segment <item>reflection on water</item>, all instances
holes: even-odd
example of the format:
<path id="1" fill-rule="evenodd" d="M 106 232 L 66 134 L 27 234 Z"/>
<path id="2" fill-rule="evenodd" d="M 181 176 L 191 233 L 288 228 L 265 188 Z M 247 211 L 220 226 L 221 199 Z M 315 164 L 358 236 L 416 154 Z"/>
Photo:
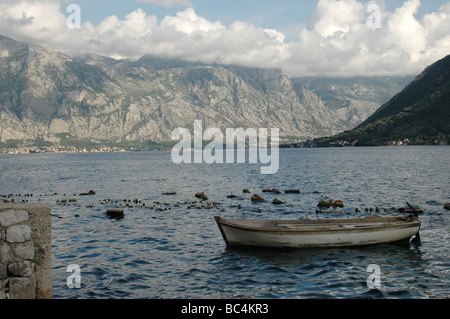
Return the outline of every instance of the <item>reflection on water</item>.
<path id="1" fill-rule="evenodd" d="M 327 298 L 364 298 L 384 296 L 388 297 L 392 294 L 396 294 L 398 290 L 409 290 L 413 282 L 420 279 L 425 270 L 422 266 L 423 262 L 420 250 L 413 246 L 391 245 L 380 245 L 371 247 L 357 248 L 288 250 L 278 251 L 270 249 L 227 249 L 223 255 L 223 263 L 224 267 L 220 269 L 221 274 L 230 281 L 227 286 L 238 287 L 241 282 L 254 278 L 258 278 L 258 273 L 252 273 L 254 269 L 264 269 L 264 279 L 265 291 L 283 291 L 284 298 L 308 298 L 312 297 Z M 371 273 L 367 271 L 367 267 L 372 264 L 378 264 L 382 271 L 381 279 L 383 288 L 376 294 L 368 293 L 366 281 Z M 236 271 L 236 263 L 245 265 Z M 262 298 L 268 297 L 263 294 L 251 297 Z M 260 291 L 263 282 L 257 287 Z"/>
<path id="2" fill-rule="evenodd" d="M 450 202 L 448 191 L 450 176 L 448 168 L 450 147 L 417 147 L 387 148 L 310 149 L 280 150 L 280 171 L 274 175 L 261 175 L 259 165 L 245 164 L 173 164 L 169 152 L 89 154 L 34 154 L 14 156 L 0 155 L 1 194 L 12 194 L 15 201 L 27 200 L 49 202 L 52 207 L 53 298 L 440 298 L 449 296 L 449 213 L 443 209 L 444 202 Z M 358 248 L 291 250 L 249 250 L 229 249 L 225 245 L 213 217 L 287 219 L 351 218 L 368 216 L 363 208 L 373 208 L 373 215 L 398 215 L 391 207 L 403 207 L 405 202 L 418 203 L 426 212 L 422 215 L 421 245 L 412 244 L 408 246 L 386 245 Z M 66 287 L 67 267 L 76 263 L 81 267 L 82 289 L 70 289 Z M 368 289 L 366 281 L 370 274 L 366 268 L 372 264 L 380 265 L 381 273 L 381 289 Z M 345 208 L 316 213 L 318 201 L 322 199 L 342 199 Z M 124 206 L 126 218 L 111 221 L 105 214 L 107 207 Z M 283 194 L 261 193 L 262 188 L 300 189 L 300 194 Z M 210 206 L 193 196 L 199 190 L 206 193 Z M 250 198 L 255 192 L 267 200 L 262 203 L 251 203 Z M 275 197 L 281 199 L 285 205 L 271 205 Z M 78 196 L 92 189 L 97 193 L 92 196 Z M 62 199 L 77 199 L 70 204 L 61 205 Z M 250 194 L 243 193 L 242 189 L 250 189 Z M 164 192 L 177 192 L 168 197 Z M 232 192 L 237 198 L 227 198 Z M 33 197 L 22 197 L 31 192 Z"/>

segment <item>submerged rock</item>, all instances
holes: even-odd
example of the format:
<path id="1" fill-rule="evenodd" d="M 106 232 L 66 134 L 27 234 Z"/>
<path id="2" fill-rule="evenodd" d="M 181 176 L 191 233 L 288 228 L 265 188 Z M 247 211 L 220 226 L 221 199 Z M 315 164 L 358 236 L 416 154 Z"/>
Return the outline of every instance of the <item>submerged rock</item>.
<path id="1" fill-rule="evenodd" d="M 232 194 L 230 195 L 228 195 L 227 198 L 236 198 L 237 196 Z"/>
<path id="2" fill-rule="evenodd" d="M 83 196 L 94 195 L 97 193 L 93 190 L 91 190 L 87 193 L 81 193 L 78 195 Z"/>
<path id="3" fill-rule="evenodd" d="M 300 194 L 300 190 L 293 189 L 291 190 L 285 190 L 285 193 L 288 194 Z"/>
<path id="4" fill-rule="evenodd" d="M 207 200 L 209 198 L 203 193 L 205 192 L 197 192 L 195 195 L 195 197 L 199 198 L 203 200 Z"/>
<path id="5" fill-rule="evenodd" d="M 279 194 L 282 192 L 275 188 L 269 189 L 271 188 L 265 188 L 261 190 L 263 191 L 261 192 L 269 192 Z"/>
<path id="6" fill-rule="evenodd" d="M 264 201 L 264 199 L 258 195 L 256 194 L 255 194 L 251 197 L 251 201 Z"/>
<path id="7" fill-rule="evenodd" d="M 280 205 L 278 204 L 282 204 L 285 202 L 283 202 L 277 198 L 275 198 L 272 203 L 273 204 Z"/>
<path id="8" fill-rule="evenodd" d="M 122 209 L 108 209 L 106 213 L 110 218 L 120 219 L 124 218 L 124 210 Z"/>
<path id="9" fill-rule="evenodd" d="M 444 209 L 449 210 L 450 210 L 450 203 L 447 203 L 444 205 Z"/>
<path id="10" fill-rule="evenodd" d="M 333 207 L 344 207 L 344 205 L 342 201 L 340 200 L 331 201 L 327 201 L 321 200 L 318 204 L 317 206 L 320 207 L 324 207 L 328 208 Z"/>
<path id="11" fill-rule="evenodd" d="M 249 193 L 251 192 L 247 189 L 245 189 L 244 188 L 243 193 Z"/>

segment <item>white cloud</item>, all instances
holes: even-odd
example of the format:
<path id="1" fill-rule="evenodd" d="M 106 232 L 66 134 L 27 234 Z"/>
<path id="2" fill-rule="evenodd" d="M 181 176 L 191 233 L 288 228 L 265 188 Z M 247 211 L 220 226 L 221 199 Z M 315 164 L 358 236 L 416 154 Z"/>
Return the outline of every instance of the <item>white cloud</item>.
<path id="1" fill-rule="evenodd" d="M 380 29 L 373 30 L 367 27 L 366 23 L 369 15 L 366 10 L 366 6 L 355 0 L 319 0 L 314 17 L 309 27 L 301 30 L 299 41 L 290 43 L 291 62 L 284 65 L 291 65 L 291 70 L 286 69 L 286 72 L 296 75 L 310 75 L 321 74 L 333 76 L 338 75 L 348 76 L 353 75 L 392 75 L 417 74 L 430 64 L 450 53 L 449 4 L 444 5 L 435 13 L 427 15 L 420 21 L 415 16 L 420 6 L 420 0 L 406 0 L 403 5 L 392 12 L 382 11 Z M 385 8 L 384 1 L 377 1 L 381 8 Z"/>
<path id="2" fill-rule="evenodd" d="M 402 6 L 391 12 L 386 12 L 383 0 L 372 0 L 382 6 L 381 28 L 374 30 L 367 27 L 367 5 L 357 0 L 319 0 L 308 27 L 299 30 L 299 38 L 288 43 L 283 33 L 273 29 L 265 29 L 239 20 L 227 26 L 218 21 L 212 22 L 200 16 L 190 7 L 160 21 L 155 17 L 139 9 L 130 13 L 121 19 L 116 16 L 107 17 L 97 27 L 85 21 L 79 29 L 69 29 L 66 25 L 66 17 L 61 11 L 59 0 L 9 0 L 0 2 L 0 33 L 18 40 L 28 41 L 54 47 L 71 55 L 87 52 L 116 57 L 138 58 L 146 54 L 200 61 L 207 63 L 241 64 L 253 67 L 280 67 L 290 76 L 304 76 L 325 75 L 329 76 L 417 74 L 428 65 L 450 53 L 450 3 L 445 4 L 437 12 L 429 13 L 419 20 L 414 16 L 420 6 L 420 0 L 406 0 Z M 161 4 L 189 3 L 183 0 L 157 1 Z"/>
<path id="3" fill-rule="evenodd" d="M 365 6 L 356 0 L 339 1 L 333 0 L 322 0 L 318 2 L 314 16 L 314 20 L 313 30 L 321 36 L 324 37 L 334 36 L 338 32 L 347 33 L 351 31 L 352 26 L 364 23 L 365 11 Z"/>
<path id="4" fill-rule="evenodd" d="M 137 0 L 135 1 L 141 2 L 152 3 L 158 5 L 169 7 L 176 5 L 189 6 L 191 6 L 191 4 L 190 0 Z"/>
<path id="5" fill-rule="evenodd" d="M 13 35 L 19 38 L 19 39 L 41 41 L 45 43 L 52 38 L 57 37 L 59 32 L 65 25 L 66 18 L 59 12 L 59 5 L 58 1 L 49 0 L 37 1 L 19 1 L 7 0 L 0 3 L 0 32 L 6 35 Z M 51 14 L 56 12 L 58 14 Z"/>
<path id="6" fill-rule="evenodd" d="M 185 34 L 189 35 L 195 32 L 207 33 L 213 31 L 224 29 L 224 26 L 220 22 L 212 23 L 206 19 L 198 16 L 192 8 L 188 8 L 183 11 L 177 13 L 175 17 L 171 16 L 167 16 L 161 23 L 161 28 L 173 28 L 178 31 Z"/>

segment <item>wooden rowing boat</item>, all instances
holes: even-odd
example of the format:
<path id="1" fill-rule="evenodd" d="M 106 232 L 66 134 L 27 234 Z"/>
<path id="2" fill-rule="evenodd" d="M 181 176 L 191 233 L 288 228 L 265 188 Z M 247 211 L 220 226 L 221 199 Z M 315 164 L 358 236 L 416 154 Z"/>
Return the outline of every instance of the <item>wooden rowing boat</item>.
<path id="1" fill-rule="evenodd" d="M 227 246 L 243 246 L 285 248 L 325 248 L 359 246 L 409 241 L 412 237 L 419 234 L 421 223 L 416 217 L 370 217 L 362 219 L 316 220 L 258 220 L 226 219 L 216 216 L 215 219 Z"/>

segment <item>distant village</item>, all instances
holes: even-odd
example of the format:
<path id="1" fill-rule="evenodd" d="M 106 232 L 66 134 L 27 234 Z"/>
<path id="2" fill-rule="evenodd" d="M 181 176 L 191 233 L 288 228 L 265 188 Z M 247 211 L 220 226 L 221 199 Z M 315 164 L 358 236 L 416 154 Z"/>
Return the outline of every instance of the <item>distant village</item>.
<path id="1" fill-rule="evenodd" d="M 402 140 L 394 140 L 390 142 L 390 145 L 395 146 L 405 146 L 410 145 L 410 140 L 408 139 L 404 139 Z M 444 139 L 440 139 L 442 140 L 436 140 L 432 143 L 435 145 L 448 145 L 448 141 Z"/>
<path id="2" fill-rule="evenodd" d="M 45 153 L 97 153 L 120 152 L 125 152 L 144 151 L 143 149 L 134 147 L 126 148 L 120 147 L 100 146 L 93 148 L 88 149 L 84 148 L 78 148 L 74 146 L 62 146 L 54 145 L 56 146 L 36 147 L 26 147 L 28 146 L 13 148 L 0 148 L 0 154 L 22 154 Z M 151 150 L 164 150 L 162 149 L 154 148 L 156 149 Z"/>
<path id="3" fill-rule="evenodd" d="M 0 147 L 0 154 L 22 154 L 45 153 L 97 153 L 120 152 L 156 151 L 167 151 L 171 149 L 160 147 L 156 147 L 149 149 L 145 149 L 137 147 L 106 146 L 102 145 L 90 148 L 71 146 L 51 145 L 53 146 L 45 146 L 41 147 L 31 146 L 21 146 L 12 148 L 10 147 Z M 285 144 L 281 144 L 279 148 L 312 148 L 317 147 L 312 139 L 293 143 Z M 354 146 L 355 142 L 342 141 L 340 140 L 329 143 L 331 147 L 350 147 Z M 405 146 L 412 145 L 408 138 L 401 140 L 393 140 L 389 142 L 389 146 Z M 439 141 L 435 141 L 434 145 L 448 145 L 448 141 L 443 139 Z"/>
<path id="4" fill-rule="evenodd" d="M 403 139 L 405 140 L 401 140 L 395 141 L 395 140 L 390 142 L 390 145 L 397 146 L 403 146 L 408 145 L 410 144 L 410 140 L 408 139 Z"/>
<path id="5" fill-rule="evenodd" d="M 388 145 L 393 146 L 405 146 L 412 145 L 410 139 L 406 138 L 407 139 L 398 140 L 394 140 L 390 141 Z M 332 146 L 342 147 L 349 146 L 353 146 L 354 144 L 347 141 L 336 141 L 329 144 Z M 433 145 L 448 145 L 448 141 L 443 139 L 442 139 L 438 141 L 436 140 Z"/>

